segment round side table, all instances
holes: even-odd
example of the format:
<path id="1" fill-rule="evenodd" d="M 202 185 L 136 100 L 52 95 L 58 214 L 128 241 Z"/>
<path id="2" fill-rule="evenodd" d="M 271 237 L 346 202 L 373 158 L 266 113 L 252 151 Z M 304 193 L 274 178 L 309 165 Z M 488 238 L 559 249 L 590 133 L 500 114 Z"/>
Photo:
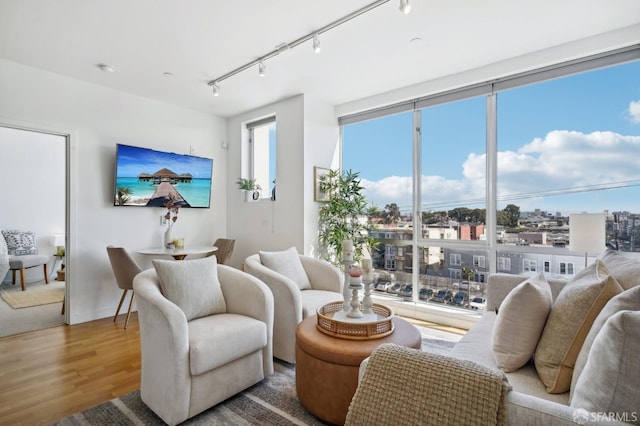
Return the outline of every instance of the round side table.
<path id="1" fill-rule="evenodd" d="M 332 424 L 344 424 L 349 406 L 358 385 L 358 375 L 360 363 L 373 352 L 375 348 L 384 343 L 392 343 L 413 348 L 420 349 L 422 342 L 419 330 L 407 321 L 397 317 L 393 317 L 394 332 L 384 338 L 368 340 L 353 340 L 337 338 L 322 333 L 316 328 L 317 319 L 315 315 L 304 319 L 298 326 L 296 332 L 296 389 L 301 402 L 306 409 L 319 418 Z"/>

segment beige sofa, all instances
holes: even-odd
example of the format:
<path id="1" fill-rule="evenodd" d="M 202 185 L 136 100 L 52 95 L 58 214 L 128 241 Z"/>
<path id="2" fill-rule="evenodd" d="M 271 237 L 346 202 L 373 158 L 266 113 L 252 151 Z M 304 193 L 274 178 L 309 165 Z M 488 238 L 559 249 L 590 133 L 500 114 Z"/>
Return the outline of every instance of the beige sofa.
<path id="1" fill-rule="evenodd" d="M 505 373 L 512 390 L 506 395 L 506 424 L 522 425 L 628 424 L 624 422 L 636 424 L 640 421 L 640 391 L 633 385 L 633 380 L 622 389 L 616 381 L 616 389 L 609 389 L 585 378 L 577 386 L 575 376 L 570 392 L 555 394 L 548 393 L 536 370 L 533 359 L 524 366 L 513 372 Z M 449 356 L 479 364 L 492 370 L 499 370 L 492 349 L 492 338 L 497 317 L 496 309 L 500 309 L 502 303 L 510 292 L 523 281 L 524 277 L 499 273 L 489 276 L 487 288 L 487 308 L 482 317 L 454 347 Z M 620 397 L 627 401 L 631 401 L 631 407 L 622 414 L 611 412 L 606 408 L 602 410 L 596 407 L 586 411 L 575 404 L 570 405 L 570 398 L 575 397 L 574 386 L 577 390 L 580 385 L 589 393 L 599 386 L 601 394 L 606 396 L 603 400 Z M 640 269 L 639 263 L 636 265 L 626 264 L 621 278 L 622 288 L 631 296 L 633 301 L 627 303 L 623 309 L 633 311 L 636 319 L 640 293 L 637 287 L 640 282 L 640 275 L 635 275 Z M 625 375 L 638 378 L 637 351 L 634 356 L 628 355 L 638 348 L 637 328 L 625 343 L 625 348 L 622 357 L 622 362 L 636 365 L 631 367 L 631 375 L 627 369 Z M 594 369 L 594 363 L 585 362 L 593 353 L 593 349 L 579 354 L 574 375 L 579 362 L 583 364 L 582 376 L 588 373 L 589 368 Z M 616 367 L 620 362 L 618 358 L 605 352 L 605 356 L 600 358 L 600 363 L 596 365 L 595 370 L 605 370 L 608 363 Z M 548 280 L 554 302 L 567 283 L 566 281 Z M 596 341 L 590 336 L 594 349 L 602 341 L 602 333 L 594 332 Z M 605 305 L 602 311 L 610 318 L 617 315 Z M 361 379 L 365 372 L 368 360 L 361 366 Z M 594 330 L 597 322 L 610 322 L 600 317 L 594 323 Z M 446 384 L 432 384 L 436 386 L 446 386 Z M 613 271 L 613 265 L 611 275 L 618 278 Z"/>

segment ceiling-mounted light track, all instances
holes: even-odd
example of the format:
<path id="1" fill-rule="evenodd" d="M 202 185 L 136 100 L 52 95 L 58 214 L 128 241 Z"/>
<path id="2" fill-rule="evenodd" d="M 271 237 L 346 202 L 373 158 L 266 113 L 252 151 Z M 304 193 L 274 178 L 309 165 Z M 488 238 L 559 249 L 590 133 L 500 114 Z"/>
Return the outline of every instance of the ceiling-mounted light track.
<path id="1" fill-rule="evenodd" d="M 324 33 L 380 6 L 391 0 L 377 0 L 321 28 L 295 40 L 289 43 L 283 43 L 279 45 L 272 51 L 262 56 L 258 59 L 254 60 L 235 69 L 208 82 L 208 85 L 213 86 L 213 92 L 215 96 L 219 96 L 219 83 L 258 64 L 259 74 L 262 77 L 266 72 L 266 66 L 263 62 L 281 53 L 288 51 L 309 40 L 313 40 L 313 48 L 316 53 L 320 53 L 320 43 L 319 36 Z M 400 9 L 405 13 L 409 13 L 410 6 L 408 0 L 401 0 Z"/>

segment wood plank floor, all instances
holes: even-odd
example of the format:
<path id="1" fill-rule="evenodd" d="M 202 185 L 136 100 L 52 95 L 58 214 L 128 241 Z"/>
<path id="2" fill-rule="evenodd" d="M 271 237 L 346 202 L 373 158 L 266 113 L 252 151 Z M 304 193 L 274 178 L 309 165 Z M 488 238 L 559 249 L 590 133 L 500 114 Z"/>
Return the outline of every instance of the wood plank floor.
<path id="1" fill-rule="evenodd" d="M 124 315 L 119 316 L 117 324 L 109 318 L 71 326 L 61 326 L 0 338 L 0 425 L 45 425 L 138 389 L 140 385 L 140 340 L 137 313 L 131 315 L 128 328 L 124 330 Z M 415 320 L 410 320 L 419 325 L 461 334 L 466 331 Z"/>
<path id="2" fill-rule="evenodd" d="M 61 326 L 0 338 L 0 424 L 23 425 L 44 425 L 140 388 L 140 340 L 137 313 L 132 313 L 128 327 L 124 331 L 124 314 L 119 317 L 116 324 L 109 318 L 71 326 Z"/>

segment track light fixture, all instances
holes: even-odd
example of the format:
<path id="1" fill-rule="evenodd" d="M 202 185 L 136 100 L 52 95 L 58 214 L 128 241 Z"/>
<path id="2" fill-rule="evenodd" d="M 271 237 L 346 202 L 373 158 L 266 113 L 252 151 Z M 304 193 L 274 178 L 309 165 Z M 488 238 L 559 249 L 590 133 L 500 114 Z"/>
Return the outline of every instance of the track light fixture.
<path id="1" fill-rule="evenodd" d="M 321 47 L 319 37 L 317 33 L 313 35 L 313 49 L 316 54 L 320 53 L 321 51 Z"/>
<path id="2" fill-rule="evenodd" d="M 410 13 L 411 6 L 409 0 L 400 0 L 400 3 L 399 10 L 405 14 L 405 15 Z"/>
<path id="3" fill-rule="evenodd" d="M 217 83 L 217 82 L 213 81 L 215 82 L 211 82 L 208 84 L 212 86 L 212 91 L 214 96 L 219 96 L 219 93 L 220 89 Z"/>
<path id="4" fill-rule="evenodd" d="M 214 96 L 219 96 L 219 83 L 258 64 L 258 71 L 260 76 L 266 75 L 266 68 L 265 61 L 274 57 L 286 51 L 288 51 L 307 41 L 312 40 L 314 53 L 319 53 L 321 50 L 319 36 L 325 32 L 337 27 L 390 1 L 391 0 L 377 0 L 349 14 L 291 42 L 278 45 L 274 50 L 260 57 L 208 82 L 208 86 L 212 86 Z M 400 9 L 404 14 L 408 14 L 410 10 L 409 0 L 400 0 Z"/>

